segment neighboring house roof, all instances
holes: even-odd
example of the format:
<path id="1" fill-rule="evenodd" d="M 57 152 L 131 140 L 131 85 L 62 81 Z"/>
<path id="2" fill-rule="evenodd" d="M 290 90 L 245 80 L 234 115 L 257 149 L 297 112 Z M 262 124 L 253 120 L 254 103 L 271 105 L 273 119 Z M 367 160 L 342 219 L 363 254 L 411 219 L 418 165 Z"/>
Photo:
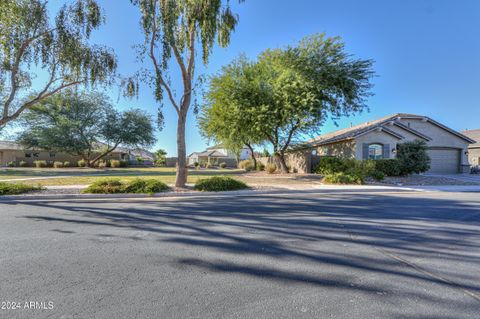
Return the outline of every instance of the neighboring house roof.
<path id="1" fill-rule="evenodd" d="M 147 150 L 146 150 L 138 148 L 132 150 L 124 149 L 132 155 L 137 157 L 141 157 L 144 159 L 150 160 L 154 160 L 155 158 L 155 154 Z"/>
<path id="2" fill-rule="evenodd" d="M 22 150 L 26 149 L 20 144 L 12 141 L 0 141 L 0 150 Z"/>
<path id="3" fill-rule="evenodd" d="M 210 151 L 212 150 L 206 150 L 206 151 L 198 153 L 196 154 L 200 157 L 228 157 L 227 154 L 224 153 L 216 150 Z"/>
<path id="4" fill-rule="evenodd" d="M 212 150 L 225 149 L 226 147 L 222 144 L 216 144 L 218 145 L 211 146 L 206 148 L 206 150 Z M 249 147 L 245 146 L 241 149 L 249 149 L 247 148 Z"/>
<path id="5" fill-rule="evenodd" d="M 403 118 L 420 119 L 431 123 L 471 143 L 475 142 L 470 138 L 456 131 L 451 129 L 440 123 L 426 116 L 403 113 L 399 113 L 387 116 L 386 116 L 373 121 L 367 122 L 348 128 L 321 135 L 306 142 L 313 146 L 318 146 L 337 142 L 352 139 L 375 130 L 379 130 L 398 137 L 403 138 L 401 135 L 387 128 L 390 125 L 395 125 L 425 140 L 431 140 L 431 138 L 418 131 L 411 128 L 398 121 Z"/>
<path id="6" fill-rule="evenodd" d="M 468 147 L 479 148 L 480 148 L 480 129 L 476 129 L 474 130 L 467 130 L 462 132 L 462 133 L 475 141 L 476 142 Z"/>

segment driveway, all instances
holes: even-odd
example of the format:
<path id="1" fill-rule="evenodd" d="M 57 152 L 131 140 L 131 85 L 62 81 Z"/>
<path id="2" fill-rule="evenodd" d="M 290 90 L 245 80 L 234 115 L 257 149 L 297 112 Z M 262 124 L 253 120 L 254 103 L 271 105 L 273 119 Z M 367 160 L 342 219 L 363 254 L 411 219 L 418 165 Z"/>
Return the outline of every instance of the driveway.
<path id="1" fill-rule="evenodd" d="M 262 195 L 237 197 L 127 200 L 31 201 L 0 203 L 0 301 L 35 302 L 53 305 L 53 309 L 0 310 L 0 318 L 393 318 L 441 319 L 462 318 L 477 318 L 480 311 L 480 197 L 472 193 L 316 193 L 281 195 Z"/>
<path id="2" fill-rule="evenodd" d="M 480 175 L 478 174 L 441 174 L 427 173 L 429 174 L 424 174 L 422 175 L 429 176 L 440 177 L 444 178 L 448 178 L 461 181 L 463 182 L 478 183 L 480 186 Z"/>

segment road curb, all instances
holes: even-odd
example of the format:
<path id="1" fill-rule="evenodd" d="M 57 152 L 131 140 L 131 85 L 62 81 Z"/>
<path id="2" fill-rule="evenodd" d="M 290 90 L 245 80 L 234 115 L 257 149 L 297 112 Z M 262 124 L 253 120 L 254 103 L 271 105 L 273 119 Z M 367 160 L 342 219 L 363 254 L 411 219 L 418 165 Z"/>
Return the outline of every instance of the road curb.
<path id="1" fill-rule="evenodd" d="M 334 188 L 296 189 L 280 189 L 258 190 L 245 190 L 235 191 L 213 192 L 200 192 L 196 191 L 186 192 L 176 192 L 156 193 L 151 195 L 147 194 L 57 194 L 35 195 L 20 195 L 0 196 L 0 202 L 11 201 L 47 200 L 80 199 L 128 199 L 163 198 L 194 197 L 201 197 L 205 198 L 212 197 L 229 197 L 252 196 L 258 195 L 303 194 L 310 194 L 335 193 L 339 194 L 366 193 L 411 192 L 418 192 L 424 190 L 419 190 L 407 188 L 387 187 L 383 188 L 340 188 L 336 189 Z"/>

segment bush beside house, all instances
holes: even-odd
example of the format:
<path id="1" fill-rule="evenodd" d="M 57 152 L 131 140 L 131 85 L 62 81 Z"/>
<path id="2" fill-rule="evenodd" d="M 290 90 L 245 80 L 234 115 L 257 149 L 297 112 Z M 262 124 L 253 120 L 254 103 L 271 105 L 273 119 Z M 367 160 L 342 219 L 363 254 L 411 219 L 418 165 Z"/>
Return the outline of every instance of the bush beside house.
<path id="1" fill-rule="evenodd" d="M 425 142 L 417 140 L 398 145 L 397 158 L 393 159 L 366 160 L 344 159 L 325 156 L 320 158 L 319 162 L 314 171 L 318 174 L 324 175 L 326 183 L 339 183 L 343 184 L 348 183 L 359 184 L 363 183 L 366 177 L 370 177 L 376 180 L 383 180 L 385 176 L 404 176 L 416 173 L 421 173 L 427 171 L 430 167 L 430 160 L 427 153 L 427 146 Z"/>

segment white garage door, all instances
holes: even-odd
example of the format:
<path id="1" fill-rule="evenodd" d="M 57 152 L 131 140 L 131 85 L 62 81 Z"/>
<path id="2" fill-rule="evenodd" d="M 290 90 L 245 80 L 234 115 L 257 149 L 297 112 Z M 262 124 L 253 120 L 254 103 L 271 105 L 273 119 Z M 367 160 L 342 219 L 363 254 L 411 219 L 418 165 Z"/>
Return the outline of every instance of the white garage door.
<path id="1" fill-rule="evenodd" d="M 460 154 L 460 150 L 442 149 L 436 150 L 428 150 L 428 154 L 431 160 L 430 168 L 429 172 L 434 173 L 459 173 L 460 157 L 459 159 Z"/>

